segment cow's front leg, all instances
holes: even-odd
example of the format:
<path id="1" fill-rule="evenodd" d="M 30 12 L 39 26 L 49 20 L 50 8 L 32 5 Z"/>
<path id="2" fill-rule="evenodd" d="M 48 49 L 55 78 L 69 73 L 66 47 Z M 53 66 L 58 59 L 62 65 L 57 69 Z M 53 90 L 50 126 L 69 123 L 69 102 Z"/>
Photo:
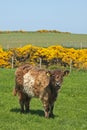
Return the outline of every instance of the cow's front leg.
<path id="1" fill-rule="evenodd" d="M 49 118 L 50 112 L 50 106 L 48 98 L 44 97 L 42 101 L 44 109 L 46 119 L 47 118 Z"/>
<path id="2" fill-rule="evenodd" d="M 42 101 L 45 113 L 45 117 L 48 118 L 50 117 L 50 94 L 51 96 L 49 88 L 46 88 L 42 94 L 41 97 L 41 101 Z"/>
<path id="3" fill-rule="evenodd" d="M 53 111 L 54 107 L 54 104 L 51 104 L 50 107 L 50 117 L 54 117 Z"/>
<path id="4" fill-rule="evenodd" d="M 47 118 L 51 117 L 50 116 L 50 109 L 49 105 L 44 104 L 45 116 Z"/>

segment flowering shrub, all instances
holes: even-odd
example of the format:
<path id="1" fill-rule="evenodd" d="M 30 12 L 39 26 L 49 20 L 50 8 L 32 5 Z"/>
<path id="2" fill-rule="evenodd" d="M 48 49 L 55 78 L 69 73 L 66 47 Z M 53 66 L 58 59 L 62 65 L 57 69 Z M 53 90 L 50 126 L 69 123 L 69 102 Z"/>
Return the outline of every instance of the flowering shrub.
<path id="1" fill-rule="evenodd" d="M 47 48 L 39 47 L 30 45 L 26 45 L 26 46 L 18 48 L 14 48 L 6 51 L 1 48 L 0 49 L 0 67 L 2 67 L 11 68 L 12 66 L 12 62 L 15 68 L 16 67 L 22 64 L 23 63 L 38 64 L 39 62 L 40 57 L 42 60 L 42 64 L 48 65 L 53 64 L 60 64 L 65 66 L 70 65 L 70 64 L 72 60 L 72 66 L 78 68 L 87 69 L 87 49 L 77 49 L 77 50 L 73 48 L 65 48 L 61 46 L 57 45 L 59 46 L 51 46 Z M 12 61 L 13 58 L 13 63 Z"/>
<path id="2" fill-rule="evenodd" d="M 10 63 L 9 60 L 12 52 L 6 51 L 4 51 L 0 46 L 0 67 L 5 68 L 3 67 L 8 67 L 6 68 L 10 67 Z"/>

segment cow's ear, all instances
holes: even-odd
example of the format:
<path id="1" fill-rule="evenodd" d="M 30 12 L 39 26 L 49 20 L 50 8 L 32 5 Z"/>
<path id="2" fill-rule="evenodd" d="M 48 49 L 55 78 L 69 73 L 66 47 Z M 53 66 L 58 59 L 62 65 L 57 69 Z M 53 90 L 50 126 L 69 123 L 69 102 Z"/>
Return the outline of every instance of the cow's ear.
<path id="1" fill-rule="evenodd" d="M 47 76 L 50 76 L 54 77 L 55 76 L 54 71 L 47 71 Z"/>
<path id="2" fill-rule="evenodd" d="M 65 70 L 63 73 L 63 76 L 65 76 L 69 74 L 70 73 L 69 70 Z"/>
<path id="3" fill-rule="evenodd" d="M 49 71 L 46 72 L 46 73 L 48 77 L 51 76 L 51 72 Z"/>

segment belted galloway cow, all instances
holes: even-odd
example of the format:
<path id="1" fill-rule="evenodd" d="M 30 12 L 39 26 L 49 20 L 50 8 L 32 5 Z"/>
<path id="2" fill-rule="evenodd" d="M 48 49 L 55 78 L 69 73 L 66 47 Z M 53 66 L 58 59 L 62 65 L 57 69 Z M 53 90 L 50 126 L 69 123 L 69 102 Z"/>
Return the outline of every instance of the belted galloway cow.
<path id="1" fill-rule="evenodd" d="M 53 112 L 54 104 L 56 100 L 58 93 L 58 91 L 61 87 L 63 81 L 63 77 L 69 73 L 69 71 L 67 70 L 63 71 L 59 70 L 48 71 L 44 69 L 41 69 L 37 67 L 26 64 L 24 65 L 23 65 L 17 68 L 16 72 L 15 73 L 15 82 L 14 95 L 18 94 L 20 106 L 21 108 L 21 113 L 25 112 L 23 111 L 29 112 L 30 106 L 30 104 L 31 98 L 35 97 L 41 99 L 41 101 L 42 101 L 45 113 L 45 116 L 46 118 L 53 117 Z"/>

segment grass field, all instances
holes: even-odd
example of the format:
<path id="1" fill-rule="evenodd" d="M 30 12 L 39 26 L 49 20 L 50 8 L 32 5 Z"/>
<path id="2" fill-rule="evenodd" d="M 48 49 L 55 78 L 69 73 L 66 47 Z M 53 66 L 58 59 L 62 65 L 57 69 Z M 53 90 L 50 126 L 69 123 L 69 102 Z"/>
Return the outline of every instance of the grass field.
<path id="1" fill-rule="evenodd" d="M 84 35 L 80 34 L 72 34 L 56 33 L 45 33 L 31 32 L 27 32 L 23 33 L 19 32 L 15 33 L 17 32 L 11 32 L 9 33 L 0 33 L 0 46 L 1 46 L 5 49 L 16 47 L 21 47 L 28 44 L 31 44 L 36 46 L 47 47 L 51 45 L 61 45 L 65 47 L 83 48 L 87 48 L 87 36 L 85 33 Z"/>
<path id="2" fill-rule="evenodd" d="M 81 71 L 72 71 L 69 76 L 65 77 L 62 88 L 59 94 L 58 100 L 56 101 L 54 110 L 55 118 L 53 119 L 45 119 L 42 105 L 39 99 L 32 99 L 31 104 L 31 109 L 30 114 L 20 114 L 18 99 L 17 97 L 12 96 L 12 91 L 14 84 L 14 69 L 0 69 L 0 130 L 87 130 L 87 72 Z"/>

